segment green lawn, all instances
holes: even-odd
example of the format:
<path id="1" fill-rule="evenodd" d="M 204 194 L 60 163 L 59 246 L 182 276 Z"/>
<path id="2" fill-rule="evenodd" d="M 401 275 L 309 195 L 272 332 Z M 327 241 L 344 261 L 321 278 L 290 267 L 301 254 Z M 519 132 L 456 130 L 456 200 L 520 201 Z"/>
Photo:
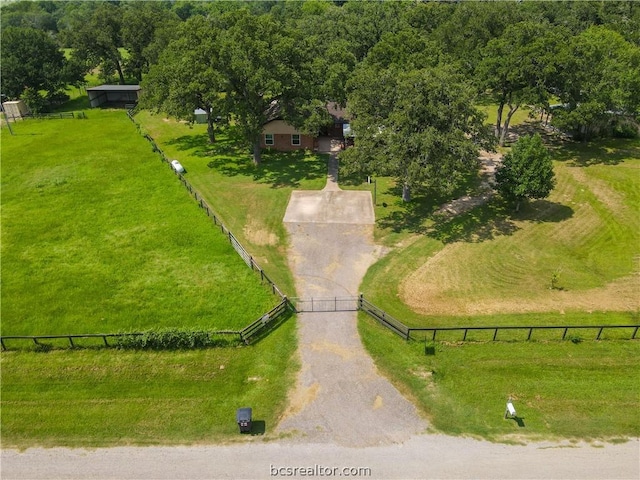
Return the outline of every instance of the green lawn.
<path id="1" fill-rule="evenodd" d="M 497 199 L 484 206 L 452 219 L 438 219 L 429 216 L 429 211 L 413 211 L 418 205 L 407 207 L 403 215 L 421 220 L 412 225 L 400 218 L 387 229 L 387 236 L 403 235 L 403 244 L 368 271 L 363 290 L 371 300 L 384 305 L 397 315 L 410 317 L 411 321 L 420 324 L 417 313 L 429 317 L 421 323 L 433 324 L 437 317 L 489 315 L 513 313 L 546 313 L 567 314 L 576 312 L 637 311 L 637 259 L 640 243 L 640 191 L 638 182 L 640 171 L 640 141 L 604 141 L 592 145 L 590 151 L 579 145 L 570 145 L 554 152 L 557 185 L 549 200 L 533 202 L 518 215 Z M 558 290 L 549 289 L 554 272 L 559 275 Z"/>
<path id="2" fill-rule="evenodd" d="M 15 123 L 15 137 L 2 128 L 2 335 L 54 334 L 128 331 L 159 327 L 181 327 L 199 329 L 240 328 L 264 313 L 279 300 L 244 263 L 221 234 L 122 111 L 89 110 L 87 120 L 31 120 Z M 291 318 L 263 340 L 249 347 L 173 352 L 125 351 L 87 348 L 40 353 L 18 350 L 2 352 L 2 399 L 0 405 L 3 446 L 24 448 L 36 445 L 103 446 L 130 444 L 186 444 L 228 441 L 238 438 L 234 410 L 244 406 L 253 406 L 257 432 L 270 432 L 285 408 L 287 392 L 295 377 L 295 323 Z M 80 346 L 93 347 L 97 342 L 84 340 Z"/>
<path id="3" fill-rule="evenodd" d="M 277 300 L 235 253 L 226 239 L 210 222 L 177 179 L 138 133 L 123 111 L 90 110 L 86 120 L 29 120 L 16 123 L 13 137 L 2 129 L 2 335 L 105 333 L 163 327 L 189 327 L 205 329 L 239 328 L 247 324 L 272 307 Z"/>
<path id="4" fill-rule="evenodd" d="M 395 249 L 369 270 L 361 287 L 367 298 L 411 327 L 515 325 L 567 325 L 638 324 L 638 259 L 640 243 L 640 140 L 603 140 L 586 145 L 568 144 L 552 147 L 558 184 L 549 200 L 534 202 L 517 215 L 499 199 L 451 220 L 431 217 L 434 206 L 426 199 L 409 206 L 387 204 L 392 213 L 378 220 L 378 237 Z M 469 332 L 471 343 L 461 344 L 463 332 L 439 333 L 436 356 L 425 356 L 424 341 L 404 342 L 363 315 L 358 325 L 364 342 L 379 368 L 430 417 L 435 428 L 448 433 L 476 435 L 501 440 L 543 437 L 610 438 L 640 435 L 639 340 L 628 340 L 633 330 L 605 330 L 602 341 L 596 342 L 597 329 L 570 332 L 568 337 L 582 342 L 559 341 L 563 331 L 534 331 L 533 342 L 526 342 L 528 331 L 499 331 L 499 342 L 490 342 L 494 332 Z M 505 399 L 513 394 L 525 427 L 502 419 Z M 559 273 L 558 289 L 549 288 L 553 272 Z"/>
<path id="5" fill-rule="evenodd" d="M 420 341 L 405 342 L 361 313 L 359 329 L 366 347 L 375 359 L 377 367 L 406 395 L 414 401 L 429 419 L 435 430 L 456 435 L 475 435 L 495 441 L 524 441 L 547 438 L 602 439 L 611 441 L 640 435 L 640 388 L 639 341 L 621 340 L 594 341 L 586 339 L 579 343 L 565 341 L 437 343 L 435 355 L 425 355 L 425 343 Z M 505 403 L 510 395 L 513 399 L 520 422 L 504 419 Z"/>
<path id="6" fill-rule="evenodd" d="M 136 120 L 141 123 L 143 130 L 152 136 L 168 157 L 179 159 L 188 172 L 184 175 L 205 199 L 251 253 L 261 266 L 283 291 L 292 296 L 295 289 L 286 258 L 287 241 L 285 228 L 282 222 L 291 192 L 298 189 L 307 190 L 321 190 L 326 183 L 328 156 L 300 151 L 291 153 L 265 152 L 261 166 L 254 166 L 248 149 L 243 147 L 240 140 L 232 127 L 217 133 L 217 142 L 209 145 L 205 125 L 189 125 L 143 111 L 136 115 Z"/>
<path id="7" fill-rule="evenodd" d="M 272 431 L 285 408 L 288 389 L 295 380 L 295 363 L 291 361 L 295 348 L 295 323 L 291 318 L 260 342 L 250 347 L 171 352 L 96 350 L 56 350 L 46 353 L 11 351 L 2 353 L 2 399 L 1 403 L 2 443 L 4 448 L 24 448 L 38 446 L 100 447 L 130 445 L 206 444 L 241 440 L 234 417 L 237 408 L 248 406 L 253 408 L 256 434 L 265 432 L 265 438 L 273 438 Z"/>

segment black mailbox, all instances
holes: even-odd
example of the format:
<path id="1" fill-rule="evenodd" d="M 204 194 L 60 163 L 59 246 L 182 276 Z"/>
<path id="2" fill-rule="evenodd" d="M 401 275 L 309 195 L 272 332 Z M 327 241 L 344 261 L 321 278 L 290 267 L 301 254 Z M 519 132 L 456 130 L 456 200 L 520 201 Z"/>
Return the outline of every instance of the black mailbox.
<path id="1" fill-rule="evenodd" d="M 246 433 L 251 432 L 252 424 L 252 409 L 248 407 L 243 408 L 239 408 L 236 413 L 236 420 L 238 424 L 241 433 Z"/>

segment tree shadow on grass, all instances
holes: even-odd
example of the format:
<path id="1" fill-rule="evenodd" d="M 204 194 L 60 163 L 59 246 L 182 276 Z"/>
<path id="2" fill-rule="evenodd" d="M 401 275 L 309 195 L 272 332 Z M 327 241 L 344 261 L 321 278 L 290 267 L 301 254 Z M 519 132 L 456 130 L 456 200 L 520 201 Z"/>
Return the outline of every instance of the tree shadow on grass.
<path id="1" fill-rule="evenodd" d="M 541 200 L 525 203 L 519 212 L 515 212 L 512 206 L 497 197 L 484 204 L 460 215 L 441 215 L 434 213 L 439 209 L 440 199 L 429 199 L 422 197 L 415 199 L 378 221 L 379 226 L 397 232 L 405 231 L 413 233 L 422 234 L 446 243 L 461 242 L 476 243 L 494 239 L 501 236 L 511 235 L 520 229 L 516 222 L 531 222 L 540 223 L 565 221 L 573 216 L 573 210 L 568 206 L 546 200 Z"/>
<path id="2" fill-rule="evenodd" d="M 617 165 L 631 158 L 640 158 L 640 140 L 636 139 L 599 139 L 594 141 L 586 143 L 580 143 L 574 142 L 551 146 L 552 158 L 555 160 L 568 163 L 568 165 L 579 167 L 585 167 L 593 165 Z"/>
<path id="3" fill-rule="evenodd" d="M 273 150 L 263 150 L 261 164 L 256 166 L 252 161 L 250 149 L 244 144 L 237 130 L 231 127 L 220 132 L 215 143 L 209 143 L 207 134 L 184 135 L 171 140 L 167 144 L 175 146 L 178 150 L 188 152 L 194 156 L 211 159 L 207 162 L 208 167 L 230 177 L 239 175 L 249 177 L 258 183 L 270 184 L 272 188 L 280 188 L 285 187 L 298 188 L 303 180 L 311 180 L 326 177 L 328 156 L 324 155 L 308 153 L 302 149 L 290 152 L 280 152 Z"/>

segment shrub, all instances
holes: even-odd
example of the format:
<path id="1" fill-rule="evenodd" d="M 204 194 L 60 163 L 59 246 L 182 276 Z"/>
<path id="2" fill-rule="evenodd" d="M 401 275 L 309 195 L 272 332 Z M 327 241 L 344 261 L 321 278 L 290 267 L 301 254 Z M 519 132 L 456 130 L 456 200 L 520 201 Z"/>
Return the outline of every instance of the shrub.
<path id="1" fill-rule="evenodd" d="M 129 334 L 118 337 L 115 343 L 115 347 L 121 349 L 158 350 L 182 350 L 229 346 L 237 345 L 241 341 L 235 336 L 226 337 L 218 336 L 215 332 L 203 331 L 195 331 L 184 329 L 170 329 L 149 330 L 138 334 Z"/>

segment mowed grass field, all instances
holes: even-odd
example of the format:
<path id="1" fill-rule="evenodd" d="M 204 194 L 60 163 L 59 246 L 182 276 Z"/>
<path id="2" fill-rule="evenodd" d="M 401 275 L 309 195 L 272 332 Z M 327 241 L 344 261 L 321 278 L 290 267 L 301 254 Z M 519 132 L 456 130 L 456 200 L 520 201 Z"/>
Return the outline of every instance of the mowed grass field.
<path id="1" fill-rule="evenodd" d="M 241 328 L 275 305 L 278 300 L 248 268 L 138 132 L 123 111 L 90 110 L 87 120 L 32 120 L 16 123 L 13 137 L 2 127 L 2 335 L 21 335 L 131 331 L 148 328 L 173 327 L 214 329 Z M 10 350 L 1 353 L 2 397 L 0 404 L 2 447 L 58 446 L 105 446 L 135 444 L 188 444 L 237 440 L 236 408 L 252 405 L 257 425 L 255 432 L 269 434 L 285 407 L 287 392 L 295 377 L 295 323 L 290 319 L 257 344 L 247 347 L 171 352 L 141 352 L 86 348 L 33 353 L 7 341 Z"/>
<path id="2" fill-rule="evenodd" d="M 435 207 L 425 200 L 405 210 L 390 204 L 391 214 L 383 218 L 378 236 L 396 248 L 370 269 L 361 288 L 370 300 L 412 327 L 512 325 L 584 325 L 639 324 L 640 291 L 638 259 L 640 248 L 640 142 L 636 140 L 603 140 L 587 144 L 566 144 L 552 148 L 558 185 L 548 200 L 533 202 L 518 214 L 497 199 L 466 214 L 444 220 L 429 216 Z M 424 355 L 431 334 L 424 334 L 424 339 L 407 343 L 361 314 L 359 326 L 363 341 L 379 367 L 429 417 L 435 429 L 454 434 L 470 434 L 505 442 L 554 437 L 618 440 L 640 434 L 640 339 L 629 340 L 634 329 L 605 330 L 602 341 L 595 341 L 598 330 L 570 330 L 566 341 L 561 341 L 562 331 L 533 331 L 533 341 L 526 342 L 527 331 L 499 332 L 499 342 L 491 342 L 493 332 L 469 332 L 467 343 L 461 343 L 463 332 L 439 333 L 435 355 Z M 514 398 L 520 422 L 502 419 L 507 397 Z M 428 211 L 420 215 L 420 205 Z M 550 288 L 555 273 L 556 285 Z"/>
<path id="3" fill-rule="evenodd" d="M 163 327 L 188 327 L 204 329 L 237 329 L 249 323 L 273 306 L 278 301 L 235 253 L 225 237 L 210 222 L 177 179 L 138 133 L 123 111 L 105 111 L 91 110 L 86 120 L 32 120 L 16 123 L 14 137 L 2 130 L 2 335 L 108 333 Z"/>
<path id="4" fill-rule="evenodd" d="M 257 344 L 238 348 L 221 348 L 187 351 L 119 351 L 100 349 L 53 350 L 47 353 L 16 351 L 3 352 L 1 356 L 2 379 L 1 436 L 3 448 L 24 448 L 38 446 L 98 447 L 132 445 L 156 445 L 221 443 L 273 437 L 272 431 L 286 407 L 286 395 L 295 378 L 296 364 L 292 359 L 295 349 L 295 322 L 288 320 Z M 235 416 L 236 408 L 251 406 L 256 424 L 251 437 L 239 436 Z"/>
<path id="5" fill-rule="evenodd" d="M 216 144 L 209 144 L 205 125 L 197 124 L 191 125 L 141 110 L 135 117 L 145 132 L 151 135 L 169 158 L 178 158 L 187 170 L 186 177 L 252 254 L 256 260 L 285 293 L 292 295 L 296 292 L 287 261 L 287 234 L 282 222 L 291 192 L 295 190 L 320 190 L 326 185 L 328 155 L 301 151 L 295 152 L 264 152 L 261 165 L 253 165 L 249 149 L 243 146 L 232 126 L 218 131 Z"/>

